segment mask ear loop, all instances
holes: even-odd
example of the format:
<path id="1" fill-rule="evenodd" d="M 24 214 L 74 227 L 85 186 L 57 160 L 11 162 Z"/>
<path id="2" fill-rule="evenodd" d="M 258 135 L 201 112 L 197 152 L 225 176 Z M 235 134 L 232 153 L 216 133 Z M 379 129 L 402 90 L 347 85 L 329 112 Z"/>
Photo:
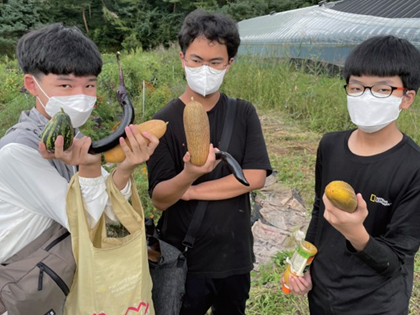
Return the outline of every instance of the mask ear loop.
<path id="1" fill-rule="evenodd" d="M 50 98 L 45 92 L 39 84 L 36 79 L 35 76 L 32 76 L 35 82 L 38 87 L 47 98 L 50 99 Z"/>
<path id="2" fill-rule="evenodd" d="M 36 79 L 35 76 L 32 76 L 34 81 L 35 82 L 37 86 L 48 99 L 49 100 L 50 98 L 45 92 L 39 84 Z M 45 106 L 39 97 L 38 95 L 36 96 L 42 106 L 43 106 L 44 110 L 47 108 Z"/>

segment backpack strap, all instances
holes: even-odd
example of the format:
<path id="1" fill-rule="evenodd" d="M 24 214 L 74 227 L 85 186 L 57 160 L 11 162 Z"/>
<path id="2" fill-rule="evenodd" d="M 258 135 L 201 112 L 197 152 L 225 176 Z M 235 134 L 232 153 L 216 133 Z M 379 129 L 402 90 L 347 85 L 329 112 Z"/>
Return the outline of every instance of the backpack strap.
<path id="1" fill-rule="evenodd" d="M 9 258 L 0 265 L 6 266 L 12 263 L 23 260 L 37 250 L 43 247 L 47 241 L 56 235 L 60 235 L 58 242 L 67 237 L 71 234 L 63 227 L 58 223 L 53 220 L 51 226 L 43 232 L 34 240 L 27 245 L 18 252 Z M 49 245 L 44 249 L 48 250 Z"/>
<path id="2" fill-rule="evenodd" d="M 1 298 L 0 299 L 0 314 L 2 314 L 6 312 L 7 311 L 6 307 L 3 302 Z"/>
<path id="3" fill-rule="evenodd" d="M 194 213 L 185 237 L 182 243 L 185 247 L 185 252 L 193 247 L 196 237 L 198 231 L 204 218 L 205 213 L 209 202 L 208 200 L 202 200 L 198 202 L 197 207 Z M 237 100 L 229 97 L 228 99 L 227 114 L 226 113 L 219 149 L 225 151 L 228 149 L 233 129 L 234 119 L 236 114 L 236 110 Z M 219 177 L 221 172 L 221 163 L 219 163 L 215 170 L 209 175 L 209 179 L 214 179 Z"/>

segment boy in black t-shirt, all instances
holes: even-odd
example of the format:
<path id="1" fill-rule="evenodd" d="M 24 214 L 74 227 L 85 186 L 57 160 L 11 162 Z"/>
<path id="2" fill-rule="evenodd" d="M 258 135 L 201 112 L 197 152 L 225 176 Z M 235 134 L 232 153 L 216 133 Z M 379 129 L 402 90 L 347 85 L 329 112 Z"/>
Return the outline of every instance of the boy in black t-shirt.
<path id="1" fill-rule="evenodd" d="M 311 221 L 307 233 L 307 240 L 314 243 L 319 251 L 305 277 L 292 277 L 289 283 L 292 291 L 296 294 L 308 293 L 311 315 L 354 315 L 367 315 L 380 314 L 387 315 L 408 314 L 408 308 L 413 282 L 413 271 L 414 257 L 420 245 L 420 148 L 407 136 L 400 131 L 395 123 L 400 111 L 408 109 L 412 103 L 420 85 L 420 53 L 409 41 L 391 36 L 378 36 L 367 40 L 355 48 L 348 57 L 344 66 L 345 86 L 349 115 L 358 129 L 326 134 L 321 141 L 317 153 L 315 189 L 316 195 Z M 334 180 L 347 181 L 357 192 L 358 207 L 354 213 L 347 213 L 333 206 L 324 194 L 325 185 Z"/>
<path id="2" fill-rule="evenodd" d="M 235 119 L 230 122 L 233 126 L 231 140 L 227 151 L 239 162 L 250 185 L 248 188 L 237 181 L 225 165 L 222 165 L 221 177 L 214 180 L 206 180 L 205 175 L 212 172 L 217 164 L 215 160 L 215 148 L 219 146 L 228 104 L 228 97 L 219 92 L 224 76 L 231 66 L 240 42 L 237 26 L 233 20 L 223 15 L 207 13 L 203 11 L 193 11 L 185 20 L 178 37 L 181 49 L 180 60 L 184 68 L 188 85 L 184 93 L 178 99 L 172 100 L 153 117 L 169 122 L 168 128 L 154 154 L 148 162 L 149 186 L 151 198 L 155 206 L 164 211 L 160 222 L 162 239 L 184 251 L 182 243 L 199 200 L 208 200 L 209 202 L 193 248 L 187 251 L 188 272 L 186 288 L 181 314 L 204 315 L 211 306 L 214 314 L 245 315 L 245 306 L 250 287 L 250 272 L 253 268 L 253 247 L 250 219 L 249 191 L 263 187 L 267 174 L 272 173 L 259 119 L 253 106 L 248 102 L 238 99 Z M 185 105 L 189 103 L 192 97 L 202 104 L 208 115 L 210 126 L 210 148 L 207 162 L 201 167 L 191 165 L 183 125 L 183 112 Z"/>

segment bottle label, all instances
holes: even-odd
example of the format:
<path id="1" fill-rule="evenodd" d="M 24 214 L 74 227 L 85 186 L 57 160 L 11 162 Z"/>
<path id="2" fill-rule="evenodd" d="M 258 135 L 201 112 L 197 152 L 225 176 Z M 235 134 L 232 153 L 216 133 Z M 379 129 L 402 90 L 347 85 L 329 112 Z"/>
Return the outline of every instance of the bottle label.
<path id="1" fill-rule="evenodd" d="M 297 251 L 299 255 L 306 259 L 310 259 L 308 258 L 313 257 L 313 255 L 304 250 L 301 246 L 298 246 Z"/>
<path id="2" fill-rule="evenodd" d="M 308 268 L 314 257 L 314 256 L 302 249 L 299 245 L 297 249 L 294 253 L 290 261 L 291 272 L 295 275 L 299 276 L 303 276 L 304 273 Z"/>

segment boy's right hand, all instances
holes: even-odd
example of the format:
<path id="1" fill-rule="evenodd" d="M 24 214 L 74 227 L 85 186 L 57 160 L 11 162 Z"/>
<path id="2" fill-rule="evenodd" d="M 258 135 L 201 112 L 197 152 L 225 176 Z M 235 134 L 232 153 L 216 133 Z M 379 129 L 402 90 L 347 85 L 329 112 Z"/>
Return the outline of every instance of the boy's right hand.
<path id="1" fill-rule="evenodd" d="M 80 139 L 74 138 L 72 146 L 66 151 L 63 150 L 64 140 L 62 136 L 58 136 L 55 142 L 55 152 L 50 152 L 46 150 L 45 144 L 41 141 L 39 144 L 39 151 L 41 155 L 44 159 L 59 159 L 64 163 L 68 165 L 82 165 L 87 166 L 96 164 L 100 163 L 101 159 L 101 155 L 99 154 L 93 155 L 88 153 L 89 148 L 92 142 L 91 138 L 85 136 Z"/>
<path id="2" fill-rule="evenodd" d="M 203 175 L 209 173 L 217 166 L 220 161 L 221 160 L 216 160 L 215 152 L 219 151 L 215 147 L 214 149 L 212 144 L 210 144 L 209 149 L 209 153 L 205 164 L 201 166 L 197 166 L 192 164 L 190 161 L 190 153 L 188 152 L 184 155 L 183 159 L 184 163 L 184 171 L 185 173 L 188 177 L 194 179 L 191 181 L 194 181 Z"/>
<path id="3" fill-rule="evenodd" d="M 334 206 L 329 200 L 324 193 L 322 200 L 323 200 L 325 206 L 324 217 L 328 222 L 348 240 L 357 251 L 362 251 L 369 241 L 370 237 L 363 223 L 368 215 L 367 203 L 359 192 L 357 195 L 358 206 L 355 212 L 349 213 Z"/>

